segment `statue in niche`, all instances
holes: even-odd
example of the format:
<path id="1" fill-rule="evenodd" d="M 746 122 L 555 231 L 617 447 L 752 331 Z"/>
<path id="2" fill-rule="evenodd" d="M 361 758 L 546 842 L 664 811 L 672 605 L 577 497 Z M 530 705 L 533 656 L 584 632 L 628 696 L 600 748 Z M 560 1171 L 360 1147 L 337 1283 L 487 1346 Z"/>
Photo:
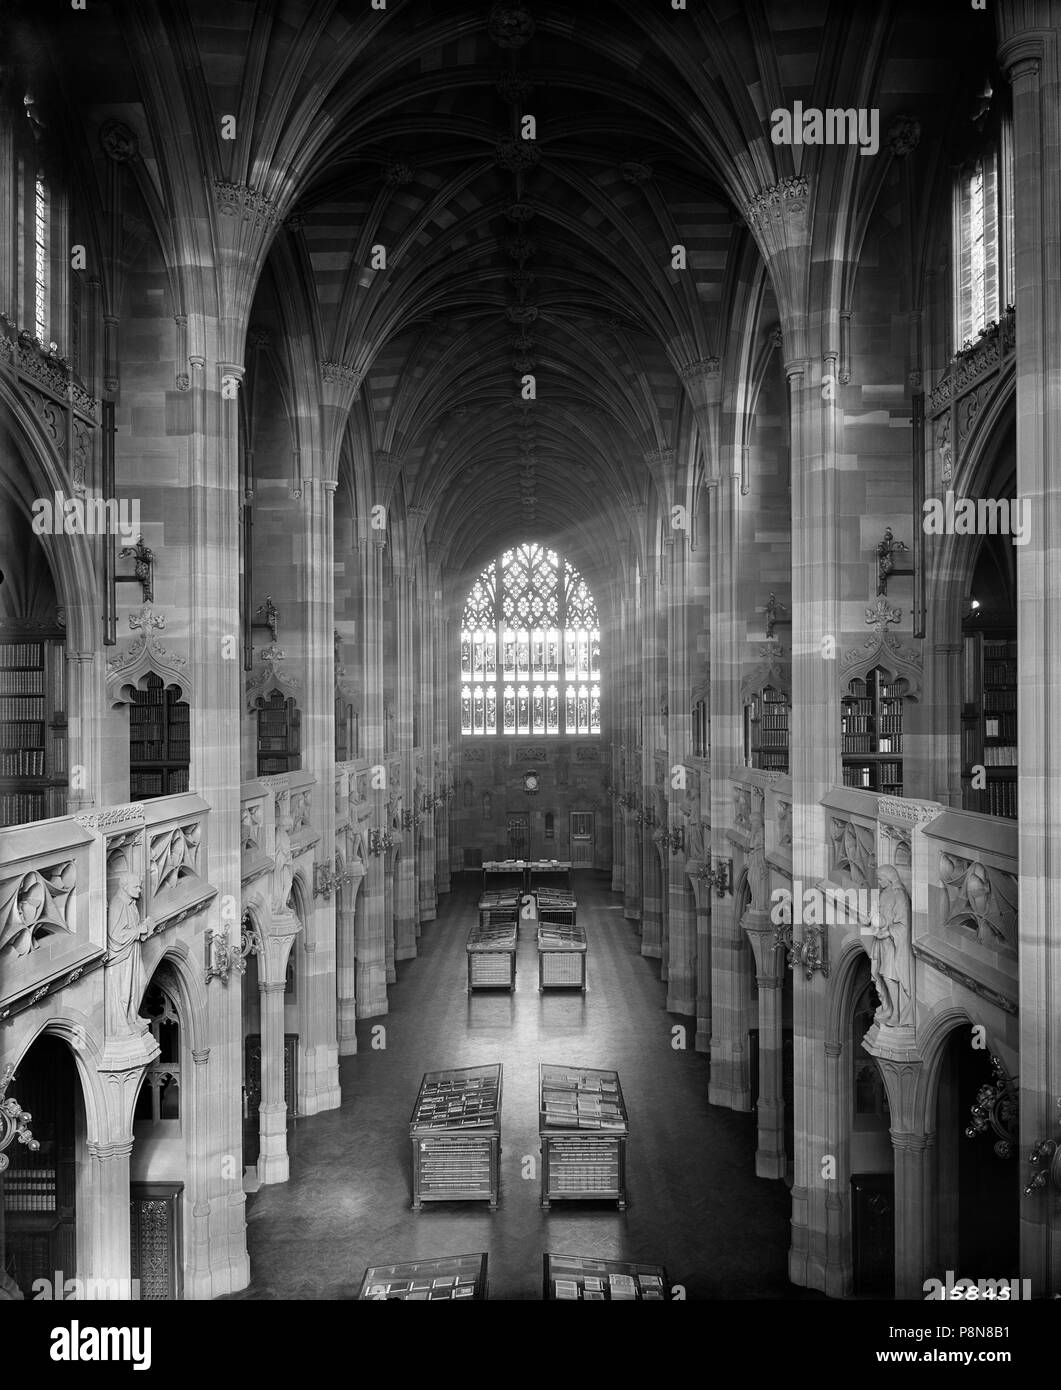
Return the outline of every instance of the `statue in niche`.
<path id="1" fill-rule="evenodd" d="M 129 868 L 123 868 L 113 878 L 108 904 L 108 956 L 105 974 L 105 989 L 108 1031 L 121 1035 L 143 1033 L 149 1026 L 148 1021 L 139 1017 L 138 1009 L 144 988 L 141 943 L 152 931 L 154 925 L 150 917 L 141 919 L 138 902 L 142 889 L 141 877 Z"/>
<path id="2" fill-rule="evenodd" d="M 487 792 L 482 795 L 482 821 L 489 822 L 492 818 L 492 803 L 490 793 Z"/>
<path id="3" fill-rule="evenodd" d="M 685 851 L 687 860 L 701 860 L 705 859 L 704 829 L 699 813 L 699 794 L 695 787 L 687 788 L 682 810 L 682 815 L 685 823 L 684 828 Z"/>
<path id="4" fill-rule="evenodd" d="M 747 872 L 749 889 L 751 894 L 751 908 L 764 913 L 769 907 L 769 882 L 770 874 L 765 852 L 765 826 L 761 801 L 757 801 L 751 816 L 749 828 L 750 841 L 747 862 Z"/>
<path id="5" fill-rule="evenodd" d="M 777 825 L 779 846 L 791 846 L 792 842 L 791 819 L 791 804 L 780 801 L 777 804 Z"/>
<path id="6" fill-rule="evenodd" d="M 878 874 L 880 889 L 878 904 L 871 917 L 873 936 L 870 952 L 871 976 L 881 1003 L 874 1018 L 880 1025 L 890 1027 L 911 1026 L 913 1021 L 912 1001 L 913 997 L 910 900 L 897 869 L 890 865 L 883 865 Z"/>
<path id="7" fill-rule="evenodd" d="M 278 914 L 286 912 L 293 882 L 293 854 L 290 835 L 293 828 L 293 821 L 288 811 L 278 807 L 278 815 L 275 831 L 275 843 L 271 886 L 272 910 Z"/>

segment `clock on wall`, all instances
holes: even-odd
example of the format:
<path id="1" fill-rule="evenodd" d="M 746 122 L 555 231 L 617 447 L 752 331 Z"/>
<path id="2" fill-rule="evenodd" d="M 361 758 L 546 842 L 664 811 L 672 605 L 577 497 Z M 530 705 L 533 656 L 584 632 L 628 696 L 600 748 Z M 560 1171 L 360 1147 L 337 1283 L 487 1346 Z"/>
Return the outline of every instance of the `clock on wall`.
<path id="1" fill-rule="evenodd" d="M 536 772 L 531 771 L 524 773 L 523 778 L 524 792 L 531 794 L 539 793 L 539 776 Z"/>

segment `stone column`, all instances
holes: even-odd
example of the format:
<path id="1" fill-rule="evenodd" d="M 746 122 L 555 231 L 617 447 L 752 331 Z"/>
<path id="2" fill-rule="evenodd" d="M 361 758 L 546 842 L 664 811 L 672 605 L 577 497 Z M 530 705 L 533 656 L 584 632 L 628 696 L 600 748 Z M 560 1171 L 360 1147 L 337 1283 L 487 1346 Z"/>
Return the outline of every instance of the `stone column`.
<path id="1" fill-rule="evenodd" d="M 260 979 L 261 1056 L 260 1150 L 257 1166 L 258 1178 L 261 1184 L 286 1182 L 289 1175 L 289 1162 L 287 1150 L 287 1109 L 284 1091 L 284 981 Z"/>
<path id="2" fill-rule="evenodd" d="M 782 982 L 776 963 L 784 958 L 775 948 L 775 933 L 768 913 L 749 909 L 744 915 L 744 927 L 752 943 L 757 963 L 759 1054 L 759 1076 L 758 1080 L 756 1176 L 782 1180 L 786 1175 L 787 1157 L 785 1148 L 782 1015 Z"/>
<path id="3" fill-rule="evenodd" d="M 1056 0 L 1028 0 L 999 8 L 1000 61 L 1012 87 L 1012 125 L 1016 306 L 1016 493 L 1030 519 L 1030 540 L 1017 547 L 1018 629 L 1019 964 L 1020 1152 L 1025 1158 L 1037 1140 L 1058 1138 L 1057 1098 L 1061 1096 L 1061 939 L 1053 924 L 1061 891 L 1061 685 L 1057 677 L 1061 656 L 1055 597 L 1061 590 L 1061 497 L 1056 474 L 1061 448 L 1061 279 L 1061 32 L 1061 4 Z M 1021 1199 L 1021 1274 L 1043 1298 L 1061 1294 L 1061 1202 L 1046 1188 Z M 1021 1178 L 1026 1182 L 1031 1168 L 1022 1167 Z"/>
<path id="4" fill-rule="evenodd" d="M 827 840 L 821 799 L 830 785 L 842 783 L 840 763 L 840 587 L 841 583 L 838 456 L 839 403 L 822 395 L 821 378 L 836 368 L 835 358 L 826 357 L 820 367 L 807 353 L 811 330 L 804 322 L 801 333 L 785 331 L 784 342 L 790 394 L 792 473 L 792 535 L 799 538 L 792 551 L 792 666 L 793 688 L 790 758 L 792 789 L 793 893 L 818 882 L 827 872 Z M 809 982 L 797 971 L 792 992 L 795 1059 L 792 1247 L 789 1262 L 790 1277 L 795 1283 L 824 1290 L 830 1277 L 829 1204 L 832 1190 L 823 1172 L 823 1135 L 834 1157 L 837 1136 L 829 1132 L 829 1107 L 821 1058 L 826 1031 L 827 985 L 818 973 Z M 830 331 L 823 316 L 817 317 L 814 331 L 825 341 Z"/>
<path id="5" fill-rule="evenodd" d="M 919 1090 L 923 1064 L 916 1050 L 912 1028 L 874 1025 L 867 1034 L 862 1047 L 876 1058 L 887 1089 L 891 1122 L 890 1130 L 894 1153 L 895 1259 L 895 1298 L 924 1300 L 923 1282 L 929 1274 L 928 1255 L 932 1245 L 930 1196 L 933 1135 L 927 1132 L 923 1115 L 919 1110 Z"/>
<path id="6" fill-rule="evenodd" d="M 373 809 L 366 825 L 373 829 L 386 829 L 386 765 L 383 755 L 382 655 L 382 559 L 383 539 L 380 532 L 364 532 L 359 537 L 358 557 L 360 562 L 363 644 L 364 708 L 362 731 L 364 752 L 371 763 L 366 792 Z M 384 918 L 384 877 L 386 856 L 370 854 L 366 844 L 366 876 L 361 889 L 361 899 L 356 919 L 357 967 L 356 1010 L 358 1018 L 376 1017 L 388 1011 L 386 960 L 387 925 Z"/>
<path id="7" fill-rule="evenodd" d="M 334 785 L 335 733 L 334 614 L 334 495 L 337 483 L 327 478 L 305 478 L 302 484 L 302 543 L 300 549 L 299 577 L 302 588 L 302 628 L 306 682 L 302 712 L 303 768 L 316 776 L 311 799 L 313 826 L 320 836 L 314 860 L 331 868 L 335 857 L 335 808 Z M 305 949 L 301 961 L 299 1013 L 299 1111 L 308 1116 L 341 1104 L 338 1070 L 335 975 L 336 971 L 336 945 L 335 896 L 314 896 L 307 906 Z"/>
<path id="8" fill-rule="evenodd" d="M 128 1138 L 106 1142 L 89 1142 L 86 1146 L 90 1164 L 89 1188 L 92 1194 L 94 1213 L 95 1250 L 92 1268 L 92 1278 L 116 1281 L 111 1285 L 124 1300 L 131 1298 L 130 1158 L 133 1141 L 131 1133 Z"/>
<path id="9" fill-rule="evenodd" d="M 711 888 L 704 880 L 694 880 L 694 890 L 696 909 L 697 953 L 696 958 L 696 1025 L 695 1051 L 709 1053 L 712 1029 L 711 1004 L 712 957 L 711 948 Z"/>
<path id="10" fill-rule="evenodd" d="M 337 1032 L 338 1052 L 340 1056 L 355 1054 L 357 1050 L 356 1025 L 356 986 L 357 974 L 356 951 L 356 904 L 360 879 L 340 890 L 336 903 L 337 941 L 337 970 L 336 983 L 337 1005 Z"/>
<path id="11" fill-rule="evenodd" d="M 741 710 L 739 697 L 743 627 L 738 589 L 737 558 L 739 551 L 739 474 L 726 472 L 709 484 L 710 580 L 711 606 L 710 661 L 712 676 L 711 743 L 711 842 L 713 859 L 732 858 L 732 847 L 723 835 L 733 818 L 730 772 L 741 762 Z M 737 916 L 731 891 L 713 899 L 711 918 L 711 1067 L 708 1096 L 710 1103 L 747 1111 L 751 1102 L 747 1004 L 749 990 L 744 936 Z"/>

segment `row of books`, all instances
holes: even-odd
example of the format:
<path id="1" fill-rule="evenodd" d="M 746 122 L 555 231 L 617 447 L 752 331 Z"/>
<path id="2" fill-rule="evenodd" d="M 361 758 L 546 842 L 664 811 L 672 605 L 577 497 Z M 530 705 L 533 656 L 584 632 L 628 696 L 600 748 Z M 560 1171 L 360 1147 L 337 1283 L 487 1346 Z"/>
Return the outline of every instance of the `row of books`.
<path id="1" fill-rule="evenodd" d="M 41 792 L 15 792 L 0 795 L 0 824 L 5 826 L 18 825 L 37 820 L 44 819 L 47 813 L 45 793 Z M 61 814 L 56 809 L 53 814 Z"/>
<path id="2" fill-rule="evenodd" d="M 8 723 L 0 726 L 0 747 L 7 748 L 15 748 L 27 746 L 43 746 L 44 736 L 44 723 L 39 721 L 29 722 Z"/>
<path id="3" fill-rule="evenodd" d="M 849 716 L 854 715 L 871 715 L 875 712 L 873 699 L 862 696 L 843 696 L 842 702 Z"/>
<path id="4" fill-rule="evenodd" d="M 44 719 L 43 699 L 43 694 L 31 697 L 15 698 L 0 698 L 0 721 Z"/>
<path id="5" fill-rule="evenodd" d="M 787 747 L 788 743 L 788 732 L 787 727 L 783 730 L 766 730 L 762 732 L 760 739 L 760 747 L 781 748 Z"/>
<path id="6" fill-rule="evenodd" d="M 984 689 L 984 714 L 992 713 L 1011 712 L 1017 711 L 1017 690 L 998 690 Z"/>
<path id="7" fill-rule="evenodd" d="M 893 787 L 899 785 L 902 779 L 902 762 L 880 762 L 879 767 L 879 777 L 881 787 Z"/>
<path id="8" fill-rule="evenodd" d="M 845 734 L 842 739 L 842 753 L 847 754 L 870 753 L 876 751 L 876 736 L 872 734 Z"/>
<path id="9" fill-rule="evenodd" d="M 150 686 L 145 689 L 139 689 L 134 694 L 134 702 L 136 707 L 162 705 L 166 702 L 166 692 L 163 686 Z"/>
<path id="10" fill-rule="evenodd" d="M 32 777 L 43 776 L 45 771 L 45 757 L 43 749 L 23 749 L 16 752 L 0 752 L 0 776 L 9 777 Z"/>
<path id="11" fill-rule="evenodd" d="M 1016 660 L 1018 653 L 1018 645 L 1016 640 L 994 639 L 984 639 L 983 648 L 985 660 Z"/>
<path id="12" fill-rule="evenodd" d="M 20 671 L 16 670 L 0 671 L 0 694 L 7 696 L 12 695 L 43 695 L 45 691 L 44 676 L 42 669 Z"/>
<path id="13" fill-rule="evenodd" d="M 1018 800 L 1017 781 L 1013 779 L 989 779 L 985 788 L 980 791 L 982 813 L 1014 819 L 1018 816 Z"/>
<path id="14" fill-rule="evenodd" d="M 1007 744 L 1005 745 L 987 745 L 983 748 L 982 759 L 984 766 L 991 767 L 1016 766 L 1018 750 L 1016 745 Z"/>
<path id="15" fill-rule="evenodd" d="M 43 664 L 43 648 L 41 643 L 6 643 L 0 645 L 0 668 L 40 668 Z"/>

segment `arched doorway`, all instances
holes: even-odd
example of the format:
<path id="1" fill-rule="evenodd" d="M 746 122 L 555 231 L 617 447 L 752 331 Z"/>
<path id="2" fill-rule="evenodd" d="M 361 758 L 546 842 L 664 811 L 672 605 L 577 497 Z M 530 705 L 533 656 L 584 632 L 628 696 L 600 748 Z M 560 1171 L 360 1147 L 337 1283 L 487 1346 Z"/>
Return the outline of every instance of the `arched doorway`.
<path id="1" fill-rule="evenodd" d="M 182 1021 L 178 981 L 171 966 L 164 959 L 154 972 L 138 1011 L 147 1020 L 160 1053 L 145 1071 L 133 1113 L 133 1146 L 130 1158 L 130 1212 L 131 1224 L 130 1271 L 141 1300 L 180 1300 L 183 1292 L 185 1233 L 184 1193 L 188 1172 L 188 1153 L 191 1116 L 184 1084 L 190 1070 Z"/>
<path id="2" fill-rule="evenodd" d="M 999 1136 L 990 1129 L 970 1135 L 971 1110 L 982 1088 L 992 1091 L 996 1080 L 989 1049 L 975 1045 L 983 1036 L 967 1023 L 950 1031 L 942 1051 L 936 1094 L 936 1212 L 940 1279 L 951 1269 L 956 1277 L 979 1278 L 1017 1277 L 1019 1266 L 1019 1219 L 1020 1173 L 1016 1157 L 1000 1153 Z"/>
<path id="3" fill-rule="evenodd" d="M 30 1128 L 38 1148 L 15 1142 L 8 1151 L 10 1165 L 0 1178 L 3 1203 L 3 1269 L 26 1299 L 63 1297 L 66 1281 L 86 1274 L 89 1246 L 87 1224 L 93 1215 L 86 1197 L 89 1182 L 85 1108 L 80 1080 L 72 1052 L 64 1040 L 46 1033 L 35 1040 L 18 1066 L 8 1089 L 31 1119 Z"/>

